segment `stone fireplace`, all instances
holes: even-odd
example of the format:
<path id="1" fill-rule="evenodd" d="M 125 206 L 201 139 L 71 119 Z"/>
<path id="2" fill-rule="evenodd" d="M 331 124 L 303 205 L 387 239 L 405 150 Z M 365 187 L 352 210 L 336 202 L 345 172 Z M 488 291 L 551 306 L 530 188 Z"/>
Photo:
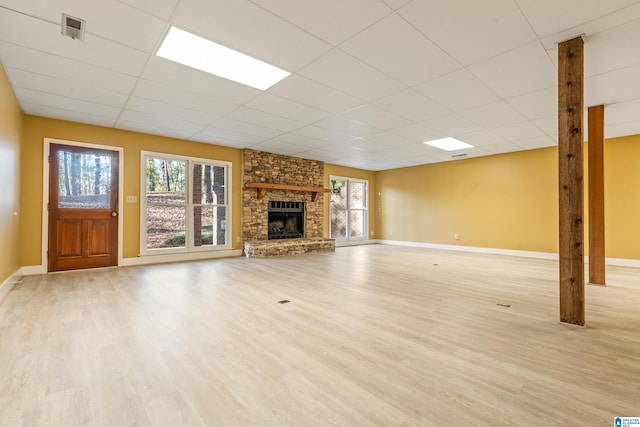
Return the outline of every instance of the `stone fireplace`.
<path id="1" fill-rule="evenodd" d="M 324 203 L 323 191 L 324 177 L 324 162 L 305 159 L 245 149 L 243 155 L 242 228 L 245 256 L 263 256 L 335 250 L 335 240 L 323 237 Z"/>

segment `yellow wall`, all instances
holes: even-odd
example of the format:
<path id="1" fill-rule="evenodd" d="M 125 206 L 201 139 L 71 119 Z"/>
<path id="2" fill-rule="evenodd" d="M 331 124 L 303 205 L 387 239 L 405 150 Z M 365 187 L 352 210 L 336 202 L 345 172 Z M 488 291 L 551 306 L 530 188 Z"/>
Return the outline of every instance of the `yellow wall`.
<path id="1" fill-rule="evenodd" d="M 140 154 L 141 150 L 228 161 L 232 162 L 232 184 L 233 188 L 232 205 L 232 243 L 234 249 L 240 249 L 240 243 L 236 242 L 236 237 L 241 235 L 240 221 L 241 151 L 237 149 L 187 141 L 107 128 L 26 115 L 23 121 L 23 154 L 21 181 L 22 206 L 23 213 L 20 259 L 23 266 L 41 265 L 42 206 L 43 158 L 44 137 L 119 147 L 124 147 L 124 196 L 131 195 L 140 196 Z M 139 219 L 139 203 L 124 203 L 123 221 L 124 225 L 123 258 L 136 257 L 139 252 L 140 218 Z"/>
<path id="2" fill-rule="evenodd" d="M 377 213 L 378 209 L 376 197 L 377 192 L 376 179 L 376 172 L 369 171 L 330 164 L 325 164 L 325 177 L 324 184 L 325 188 L 330 188 L 330 176 L 337 176 L 349 178 L 368 180 L 368 199 L 369 231 L 369 239 L 376 239 L 377 233 Z M 324 236 L 329 236 L 330 231 L 329 228 L 330 216 L 329 212 L 330 208 L 330 197 L 328 193 L 325 196 Z"/>
<path id="3" fill-rule="evenodd" d="M 605 184 L 605 247 L 606 257 L 640 260 L 640 135 L 630 136 L 605 140 L 604 149 Z"/>
<path id="4" fill-rule="evenodd" d="M 20 144 L 22 124 L 22 113 L 9 82 L 3 67 L 0 64 L 0 239 L 1 243 L 0 264 L 0 285 L 21 267 L 19 258 L 20 236 L 20 186 L 19 179 L 20 173 L 19 166 L 21 154 Z"/>
<path id="5" fill-rule="evenodd" d="M 389 240 L 546 252 L 557 252 L 558 229 L 557 186 L 557 149 L 548 148 L 378 172 L 377 177 L 380 209 L 378 239 Z M 454 239 L 455 234 L 459 234 L 459 240 Z"/>

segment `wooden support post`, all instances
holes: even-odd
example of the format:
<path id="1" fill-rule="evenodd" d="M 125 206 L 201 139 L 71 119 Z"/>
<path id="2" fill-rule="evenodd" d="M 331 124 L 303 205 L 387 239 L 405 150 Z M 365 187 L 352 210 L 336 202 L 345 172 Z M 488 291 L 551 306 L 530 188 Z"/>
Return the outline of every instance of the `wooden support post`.
<path id="1" fill-rule="evenodd" d="M 604 193 L 604 163 L 603 159 L 604 129 L 604 105 L 588 107 L 588 169 L 589 229 L 589 284 L 605 285 L 605 266 Z"/>
<path id="2" fill-rule="evenodd" d="M 559 137 L 558 146 L 559 168 L 559 209 L 560 301 L 560 321 L 578 325 L 585 325 L 585 303 L 583 233 L 583 141 L 584 79 L 584 45 L 582 37 L 559 43 L 558 56 L 558 91 Z"/>

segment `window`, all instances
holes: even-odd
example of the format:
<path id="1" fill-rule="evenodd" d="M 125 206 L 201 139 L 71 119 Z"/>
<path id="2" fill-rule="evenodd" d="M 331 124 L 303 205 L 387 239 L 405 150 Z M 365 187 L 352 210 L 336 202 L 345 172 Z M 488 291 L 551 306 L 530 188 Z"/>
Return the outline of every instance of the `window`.
<path id="1" fill-rule="evenodd" d="M 155 153 L 142 152 L 142 180 L 143 184 L 141 214 L 141 253 L 146 254 L 173 252 L 183 252 L 229 248 L 230 208 L 228 201 L 230 163 Z"/>
<path id="2" fill-rule="evenodd" d="M 330 205 L 330 212 L 331 220 L 330 227 L 331 237 L 340 240 L 360 240 L 367 239 L 368 228 L 367 203 L 367 181 L 348 178 L 332 177 L 330 179 L 331 188 Z"/>

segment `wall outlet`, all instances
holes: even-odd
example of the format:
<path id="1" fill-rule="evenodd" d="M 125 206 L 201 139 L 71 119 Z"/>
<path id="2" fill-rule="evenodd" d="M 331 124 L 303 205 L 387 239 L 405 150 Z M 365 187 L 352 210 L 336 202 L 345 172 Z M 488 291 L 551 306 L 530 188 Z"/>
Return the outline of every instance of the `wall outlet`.
<path id="1" fill-rule="evenodd" d="M 236 242 L 239 243 L 241 243 L 242 239 L 240 236 L 237 236 L 236 238 Z"/>
<path id="2" fill-rule="evenodd" d="M 137 196 L 133 195 L 127 195 L 126 198 L 126 202 L 129 203 L 137 203 Z"/>
<path id="3" fill-rule="evenodd" d="M 370 235 L 373 236 L 374 235 L 374 231 L 370 231 Z"/>
<path id="4" fill-rule="evenodd" d="M 455 233 L 457 234 L 454 234 L 454 239 L 457 240 L 459 239 L 459 234 Z"/>

